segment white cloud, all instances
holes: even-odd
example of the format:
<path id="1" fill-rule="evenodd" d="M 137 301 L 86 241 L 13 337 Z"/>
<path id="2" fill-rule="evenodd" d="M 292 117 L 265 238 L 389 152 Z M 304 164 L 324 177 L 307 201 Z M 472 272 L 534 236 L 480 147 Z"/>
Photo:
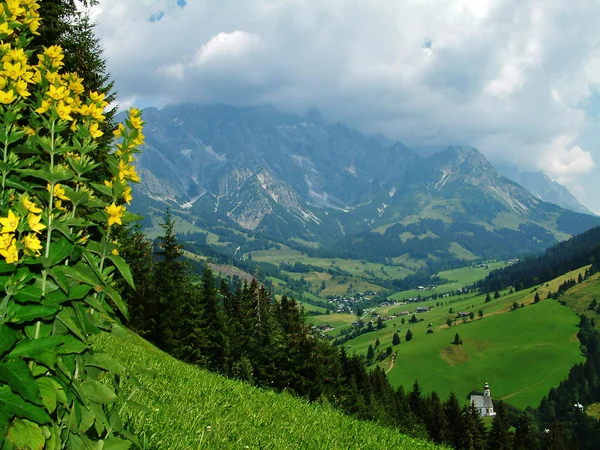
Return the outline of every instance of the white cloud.
<path id="1" fill-rule="evenodd" d="M 529 169 L 545 169 L 554 179 L 571 180 L 594 169 L 594 158 L 600 157 L 600 149 L 578 143 L 577 138 L 591 126 L 582 102 L 600 89 L 600 49 L 597 28 L 600 17 L 600 8 L 595 0 L 422 0 L 364 2 L 360 0 L 255 0 L 243 3 L 237 0 L 197 0 L 179 9 L 176 0 L 150 0 L 140 1 L 104 0 L 93 10 L 112 75 L 122 96 L 148 99 L 153 96 L 167 102 L 189 101 L 246 104 L 268 103 L 290 111 L 317 107 L 326 118 L 347 123 L 368 132 L 383 132 L 413 147 L 434 147 L 455 144 L 474 144 L 493 160 L 515 162 Z M 165 15 L 153 24 L 147 19 L 161 12 Z M 589 192 L 592 180 L 582 184 Z"/>

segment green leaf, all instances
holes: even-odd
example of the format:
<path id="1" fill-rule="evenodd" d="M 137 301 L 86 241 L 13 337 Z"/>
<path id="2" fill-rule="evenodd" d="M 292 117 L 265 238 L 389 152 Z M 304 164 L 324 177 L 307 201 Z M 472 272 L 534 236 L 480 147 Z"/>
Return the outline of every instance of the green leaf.
<path id="1" fill-rule="evenodd" d="M 108 387 L 101 383 L 95 380 L 88 380 L 82 383 L 82 390 L 88 400 L 99 404 L 103 404 L 110 403 L 114 402 L 116 398 L 116 394 Z"/>
<path id="2" fill-rule="evenodd" d="M 7 325 L 5 324 L 0 324 L 0 357 L 10 350 L 17 341 L 18 333 Z"/>
<path id="3" fill-rule="evenodd" d="M 107 186 L 103 184 L 94 183 L 90 183 L 93 188 L 104 196 L 108 197 L 112 197 L 112 189 Z"/>
<path id="4" fill-rule="evenodd" d="M 83 331 L 78 323 L 78 319 L 74 315 L 71 309 L 64 309 L 55 317 L 61 322 L 73 333 L 82 341 L 86 342 L 86 339 Z"/>
<path id="5" fill-rule="evenodd" d="M 115 304 L 123 316 L 127 319 L 129 318 L 129 314 L 127 309 L 127 305 L 125 303 L 122 299 L 121 295 L 114 289 L 107 285 L 101 287 L 101 291 L 105 292 Z"/>
<path id="6" fill-rule="evenodd" d="M 31 176 L 46 181 L 51 184 L 54 184 L 65 181 L 70 180 L 73 176 L 71 172 L 58 167 L 51 173 L 45 170 L 27 169 L 20 169 L 19 172 L 27 176 Z"/>
<path id="7" fill-rule="evenodd" d="M 36 320 L 49 319 L 61 308 L 56 306 L 36 305 L 20 305 L 12 302 L 7 309 L 7 318 L 9 322 L 19 324 L 29 322 Z"/>
<path id="8" fill-rule="evenodd" d="M 96 353 L 86 360 L 86 366 L 90 366 L 95 367 L 120 375 L 125 372 L 125 367 L 119 362 L 106 354 L 102 353 Z"/>
<path id="9" fill-rule="evenodd" d="M 65 266 L 57 266 L 47 271 L 50 275 L 56 282 L 61 289 L 67 294 L 69 290 L 69 283 L 64 271 Z"/>
<path id="10" fill-rule="evenodd" d="M 4 274 L 5 273 L 11 273 L 15 272 L 17 268 L 15 264 L 7 264 L 5 260 L 3 259 L 1 260 L 0 261 L 0 273 Z"/>
<path id="11" fill-rule="evenodd" d="M 74 246 L 69 240 L 64 237 L 59 240 L 52 243 L 49 256 L 48 266 L 46 268 L 53 266 L 61 262 L 73 253 Z"/>
<path id="12" fill-rule="evenodd" d="M 130 268 L 126 262 L 122 257 L 110 254 L 106 256 L 117 268 L 127 283 L 135 290 L 135 285 Z"/>
<path id="13" fill-rule="evenodd" d="M 14 299 L 22 303 L 35 302 L 39 303 L 41 301 L 43 293 L 42 289 L 34 285 L 27 285 L 13 296 Z"/>
<path id="14" fill-rule="evenodd" d="M 9 355 L 13 358 L 18 357 L 22 357 L 34 359 L 38 356 L 48 351 L 57 351 L 60 346 L 64 343 L 65 336 L 49 336 L 49 337 L 33 340 L 25 339 L 18 343 Z"/>
<path id="15" fill-rule="evenodd" d="M 131 447 L 132 443 L 128 441 L 117 438 L 110 438 L 103 441 L 103 445 L 102 450 L 127 450 Z"/>
<path id="16" fill-rule="evenodd" d="M 19 359 L 15 360 L 10 360 L 4 363 L 0 363 L 0 381 L 8 384 L 12 391 L 18 394 L 26 400 L 35 404 L 40 404 L 39 391 L 38 385 L 33 377 L 31 372 L 25 361 Z"/>
<path id="17" fill-rule="evenodd" d="M 93 412 L 89 409 L 82 405 L 81 410 L 81 420 L 78 427 L 80 432 L 84 433 L 88 431 L 93 425 L 95 420 L 95 416 Z"/>
<path id="18" fill-rule="evenodd" d="M 73 285 L 69 291 L 69 296 L 68 294 L 69 299 L 74 300 L 78 300 L 83 298 L 88 294 L 91 289 L 91 286 L 87 285 L 79 284 L 75 284 L 77 285 Z"/>
<path id="19" fill-rule="evenodd" d="M 67 335 L 63 337 L 63 344 L 59 347 L 58 354 L 79 354 L 89 349 L 89 345 L 71 336 Z"/>
<path id="20" fill-rule="evenodd" d="M 19 417 L 31 420 L 39 424 L 44 424 L 49 423 L 51 419 L 42 407 L 31 404 L 16 394 L 14 394 L 8 386 L 0 386 L 0 410 Z"/>
<path id="21" fill-rule="evenodd" d="M 45 439 L 42 430 L 38 424 L 27 420 L 15 419 L 11 426 L 9 428 L 7 434 L 7 439 L 13 444 L 16 449 L 39 450 L 43 450 L 45 443 Z"/>
<path id="22" fill-rule="evenodd" d="M 38 385 L 41 400 L 47 411 L 51 414 L 55 411 L 57 404 L 57 392 L 63 388 L 54 380 L 50 377 L 45 377 L 45 376 L 37 379 L 36 381 Z"/>

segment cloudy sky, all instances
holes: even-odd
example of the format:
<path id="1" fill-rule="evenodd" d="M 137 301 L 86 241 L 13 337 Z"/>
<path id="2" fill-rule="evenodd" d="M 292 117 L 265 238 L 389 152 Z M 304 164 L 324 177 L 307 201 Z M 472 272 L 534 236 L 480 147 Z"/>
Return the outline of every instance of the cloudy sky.
<path id="1" fill-rule="evenodd" d="M 123 106 L 157 106 L 184 101 L 221 102 L 239 105 L 271 104 L 285 110 L 302 111 L 316 107 L 328 120 L 342 122 L 368 133 L 383 133 L 414 148 L 435 148 L 450 145 L 474 145 L 493 162 L 518 164 L 523 170 L 543 170 L 553 179 L 568 186 L 584 205 L 600 214 L 600 3 L 596 0 L 103 0 L 91 11 Z"/>

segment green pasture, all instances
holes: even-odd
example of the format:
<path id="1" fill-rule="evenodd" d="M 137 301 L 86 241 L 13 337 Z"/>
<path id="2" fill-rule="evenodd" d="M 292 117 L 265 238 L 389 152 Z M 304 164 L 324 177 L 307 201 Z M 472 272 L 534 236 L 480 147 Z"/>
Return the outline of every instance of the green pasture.
<path id="1" fill-rule="evenodd" d="M 176 360 L 133 334 L 118 337 L 105 333 L 94 338 L 94 348 L 98 351 L 105 351 L 138 376 L 141 387 L 123 378 L 120 405 L 126 397 L 131 401 L 123 406 L 123 420 L 139 439 L 142 448 L 188 449 L 193 448 L 246 449 L 274 449 L 285 448 L 306 449 L 371 449 L 390 448 L 410 450 L 415 449 L 435 449 L 435 445 L 406 437 L 396 430 L 379 426 L 371 422 L 355 420 L 325 404 L 310 404 L 291 395 L 262 390 L 239 381 L 230 380 Z"/>
<path id="2" fill-rule="evenodd" d="M 576 363 L 583 361 L 576 336 L 579 319 L 571 306 L 562 306 L 558 301 L 546 298 L 550 291 L 555 292 L 563 282 L 584 272 L 583 268 L 571 272 L 543 285 L 511 294 L 501 291 L 501 297 L 485 304 L 485 295 L 459 296 L 380 309 L 381 313 L 390 314 L 392 309 L 410 310 L 411 315 L 403 316 L 406 323 L 402 326 L 400 317 L 385 322 L 386 327 L 382 330 L 364 334 L 348 342 L 354 352 L 366 354 L 368 346 L 380 339 L 380 352 L 391 345 L 393 333 L 398 332 L 402 343 L 393 349 L 398 353 L 394 369 L 388 374 L 393 385 L 404 385 L 408 390 L 417 379 L 424 391 L 436 390 L 441 396 L 446 396 L 453 390 L 466 403 L 466 396 L 471 390 L 479 389 L 486 380 L 491 383 L 493 398 L 501 398 L 518 407 L 537 406 L 544 395 L 566 377 L 570 368 Z M 563 299 L 570 295 L 575 303 L 579 299 L 581 306 L 586 308 L 588 299 L 598 292 L 598 274 L 569 290 Z M 431 306 L 430 312 L 415 315 L 421 321 L 413 324 L 407 323 L 417 306 Z M 457 312 L 475 312 L 475 320 L 456 318 Z M 456 332 L 464 342 L 462 346 L 451 345 Z M 515 302 L 526 306 L 515 311 L 508 311 Z M 410 328 L 414 339 L 405 343 L 405 334 Z M 537 290 L 542 300 L 539 304 L 532 303 Z M 448 318 L 454 321 L 449 329 L 446 323 Z M 389 368 L 389 358 L 380 365 Z M 481 320 L 477 314 L 480 308 L 484 314 Z M 434 330 L 432 334 L 427 334 L 428 329 Z M 438 301 L 444 302 L 439 306 L 435 306 Z"/>
<path id="3" fill-rule="evenodd" d="M 310 316 L 307 318 L 308 322 L 314 325 L 319 325 L 327 323 L 333 328 L 335 328 L 350 324 L 351 323 L 358 320 L 357 316 L 353 314 L 335 313 L 335 314 L 315 316 Z"/>

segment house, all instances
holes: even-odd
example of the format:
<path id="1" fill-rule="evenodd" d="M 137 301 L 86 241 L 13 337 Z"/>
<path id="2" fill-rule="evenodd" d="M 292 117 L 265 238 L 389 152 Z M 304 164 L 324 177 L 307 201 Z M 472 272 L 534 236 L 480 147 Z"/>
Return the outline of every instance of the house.
<path id="1" fill-rule="evenodd" d="M 458 317 L 469 317 L 470 313 L 468 312 L 459 312 L 458 315 Z"/>
<path id="2" fill-rule="evenodd" d="M 416 313 L 422 313 L 427 312 L 429 311 L 428 307 L 417 307 L 415 310 Z"/>
<path id="3" fill-rule="evenodd" d="M 475 407 L 479 412 L 482 417 L 492 417 L 496 415 L 493 409 L 493 405 L 489 385 L 486 381 L 483 393 L 473 393 L 470 397 L 470 401 Z"/>

